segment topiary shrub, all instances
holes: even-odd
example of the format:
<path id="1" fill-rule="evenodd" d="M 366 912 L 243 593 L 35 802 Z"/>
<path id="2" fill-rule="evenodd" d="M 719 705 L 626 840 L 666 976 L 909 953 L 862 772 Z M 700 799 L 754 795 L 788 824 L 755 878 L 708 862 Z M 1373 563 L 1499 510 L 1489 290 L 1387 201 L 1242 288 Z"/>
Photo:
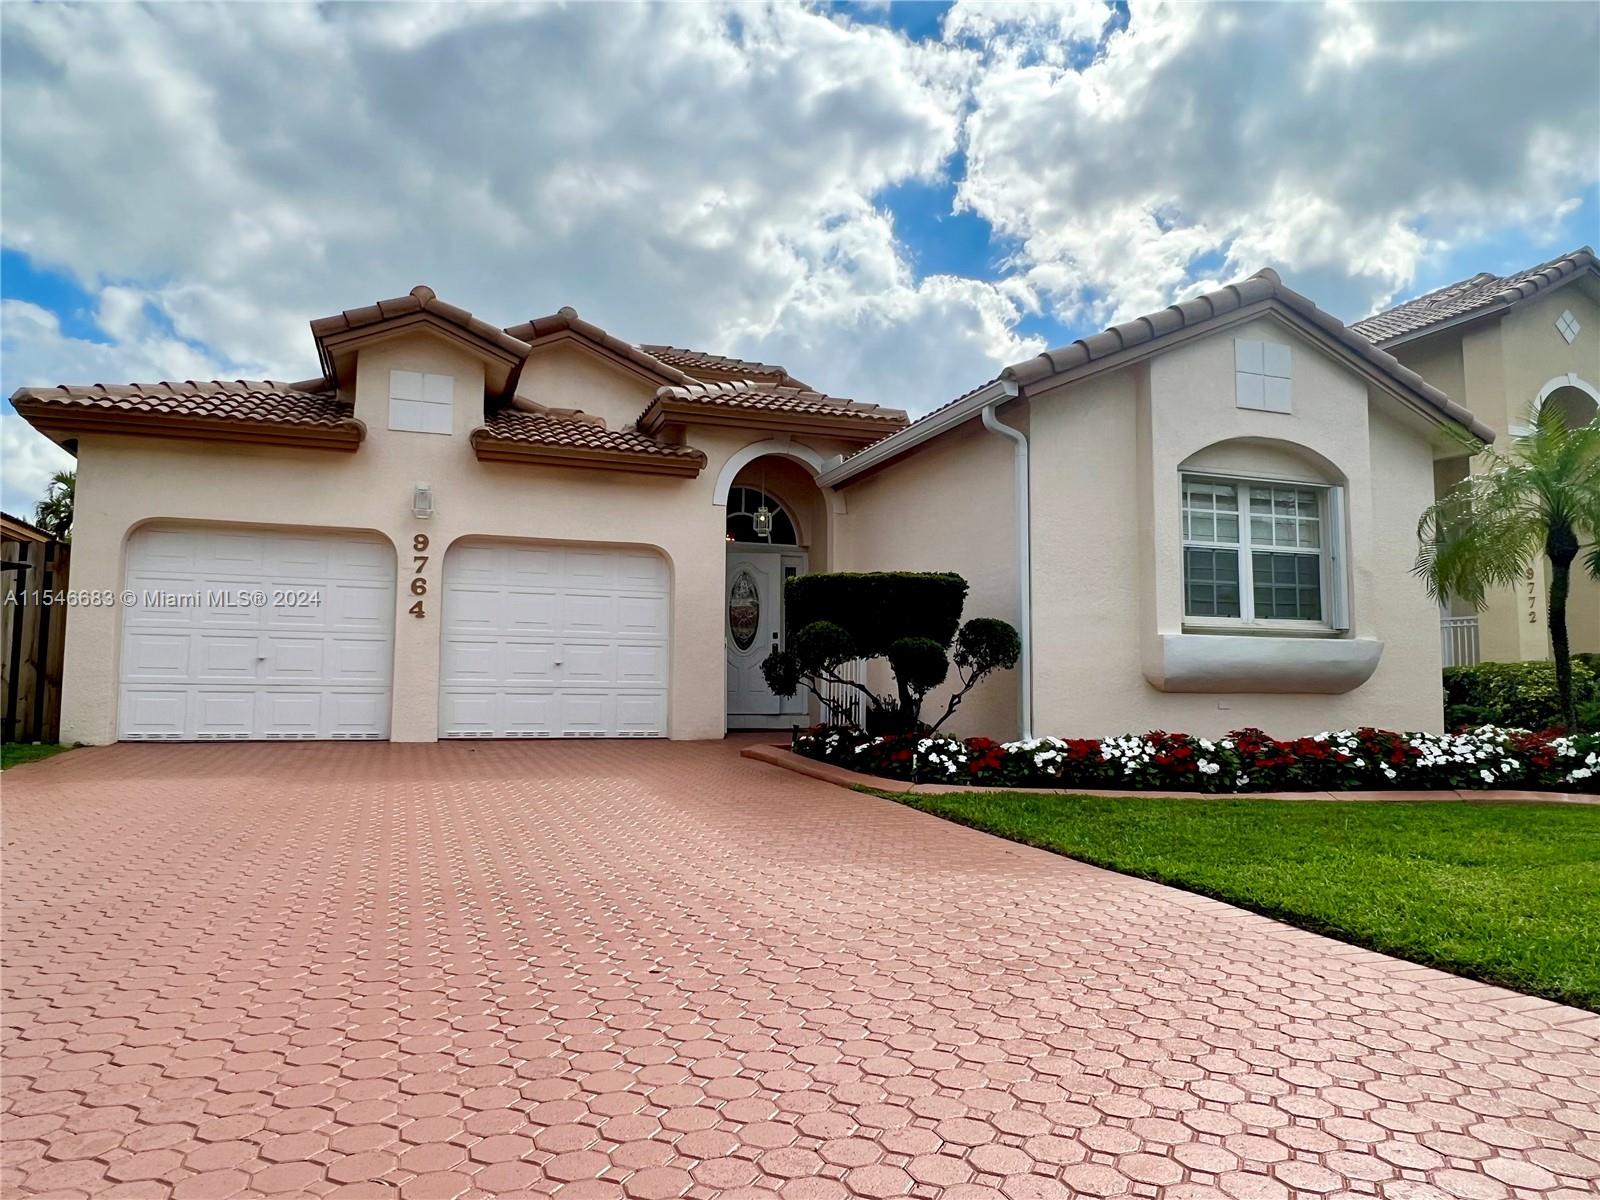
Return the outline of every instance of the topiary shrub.
<path id="1" fill-rule="evenodd" d="M 898 734 L 923 728 L 921 712 L 926 696 L 946 681 L 950 672 L 952 642 L 959 681 L 934 729 L 943 724 L 973 687 L 993 672 L 1015 666 L 1021 645 L 1015 629 L 1003 621 L 979 617 L 962 626 L 959 621 L 969 585 L 954 573 L 884 572 L 817 574 L 788 580 L 785 592 L 788 647 L 770 654 L 761 667 L 768 685 L 778 696 L 793 696 L 804 686 L 822 701 L 828 722 L 843 720 L 843 713 L 834 711 L 827 694 L 844 688 L 864 696 L 869 730 Z M 838 668 L 855 658 L 885 658 L 895 676 L 895 696 L 879 696 L 861 682 L 843 679 Z"/>
<path id="2" fill-rule="evenodd" d="M 1493 662 L 1447 669 L 1443 672 L 1446 727 L 1452 729 L 1474 728 L 1484 725 L 1535 730 L 1565 727 L 1554 664 L 1547 661 L 1504 663 Z M 1572 663 L 1572 686 L 1581 729 L 1600 728 L 1600 692 L 1597 688 L 1595 672 L 1582 656 L 1574 656 Z"/>

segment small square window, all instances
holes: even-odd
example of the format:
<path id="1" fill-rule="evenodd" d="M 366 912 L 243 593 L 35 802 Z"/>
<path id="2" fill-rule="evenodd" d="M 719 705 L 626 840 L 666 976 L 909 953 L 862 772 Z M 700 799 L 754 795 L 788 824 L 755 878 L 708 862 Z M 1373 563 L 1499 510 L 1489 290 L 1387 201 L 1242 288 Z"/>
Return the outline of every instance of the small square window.
<path id="1" fill-rule="evenodd" d="M 1563 312 L 1556 322 L 1557 330 L 1568 344 L 1574 343 L 1582 327 L 1571 311 L 1567 310 Z"/>
<path id="2" fill-rule="evenodd" d="M 1246 339 L 1235 339 L 1236 406 L 1242 409 L 1283 413 L 1292 413 L 1292 348 L 1285 344 Z"/>
<path id="3" fill-rule="evenodd" d="M 389 429 L 399 431 L 450 435 L 453 431 L 453 400 L 454 380 L 451 376 L 392 369 L 390 383 Z"/>

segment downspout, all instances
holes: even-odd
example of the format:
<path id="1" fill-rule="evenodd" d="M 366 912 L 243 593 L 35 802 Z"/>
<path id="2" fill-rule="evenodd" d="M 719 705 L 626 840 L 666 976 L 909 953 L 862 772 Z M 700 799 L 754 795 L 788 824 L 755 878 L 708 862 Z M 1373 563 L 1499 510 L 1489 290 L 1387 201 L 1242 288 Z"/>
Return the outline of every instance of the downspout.
<path id="1" fill-rule="evenodd" d="M 1016 383 L 1008 380 L 1004 384 L 1007 394 L 988 403 L 980 410 L 985 429 L 1012 440 L 1015 454 L 1015 511 L 1017 534 L 1017 553 L 1018 629 L 1021 646 L 1019 664 L 1019 721 L 1022 740 L 1033 738 L 1033 671 L 1031 613 L 1031 534 L 1029 444 L 1026 436 L 1020 431 L 999 421 L 996 410 L 999 404 L 1018 396 L 1021 392 Z"/>

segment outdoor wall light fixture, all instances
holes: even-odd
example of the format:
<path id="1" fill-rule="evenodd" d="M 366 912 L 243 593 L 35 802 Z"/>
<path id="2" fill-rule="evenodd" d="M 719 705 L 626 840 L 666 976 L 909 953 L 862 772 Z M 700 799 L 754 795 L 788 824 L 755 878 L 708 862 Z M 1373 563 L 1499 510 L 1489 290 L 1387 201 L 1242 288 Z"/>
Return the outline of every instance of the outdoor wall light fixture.
<path id="1" fill-rule="evenodd" d="M 424 482 L 414 484 L 411 504 L 413 516 L 420 519 L 430 518 L 435 511 L 433 494 L 431 484 Z"/>

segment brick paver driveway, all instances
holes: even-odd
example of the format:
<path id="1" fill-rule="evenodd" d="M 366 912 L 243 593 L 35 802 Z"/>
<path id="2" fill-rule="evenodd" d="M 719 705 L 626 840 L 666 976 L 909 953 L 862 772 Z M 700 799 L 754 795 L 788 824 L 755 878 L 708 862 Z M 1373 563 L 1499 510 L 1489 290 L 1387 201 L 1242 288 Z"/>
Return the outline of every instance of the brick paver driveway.
<path id="1" fill-rule="evenodd" d="M 727 745 L 638 743 L 127 746 L 81 752 L 5 775 L 5 1194 L 394 1196 L 928 1196 L 1395 1197 L 1593 1196 L 1600 1176 L 1600 1020 L 1362 952 L 1209 901 L 1052 857 L 737 757 Z"/>

